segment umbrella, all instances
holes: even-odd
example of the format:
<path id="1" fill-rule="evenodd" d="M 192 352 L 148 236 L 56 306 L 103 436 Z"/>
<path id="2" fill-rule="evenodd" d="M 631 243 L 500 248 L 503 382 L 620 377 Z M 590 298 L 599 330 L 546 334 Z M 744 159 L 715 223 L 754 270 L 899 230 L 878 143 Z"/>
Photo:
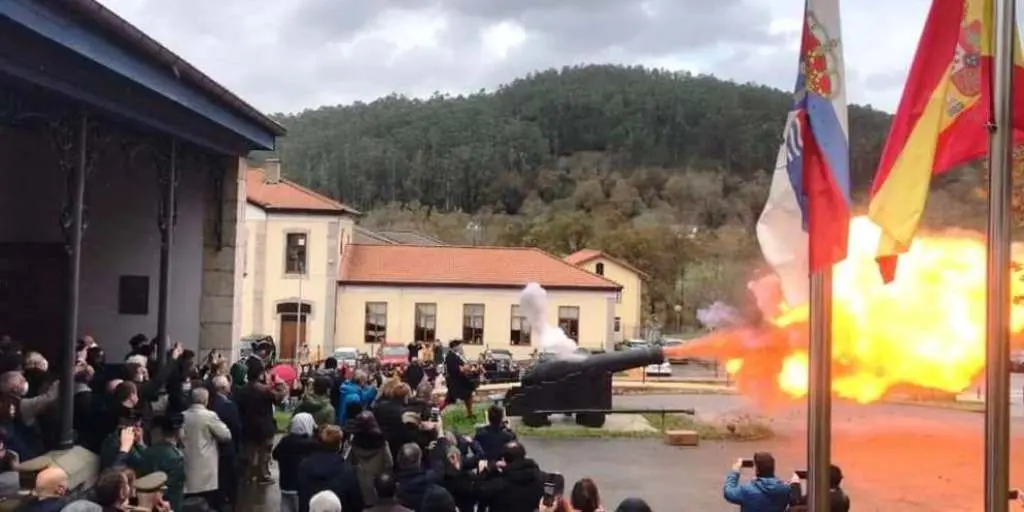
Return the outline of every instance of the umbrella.
<path id="1" fill-rule="evenodd" d="M 270 369 L 270 373 L 286 383 L 287 385 L 291 386 L 297 378 L 297 370 L 291 365 L 282 363 L 274 366 Z"/>

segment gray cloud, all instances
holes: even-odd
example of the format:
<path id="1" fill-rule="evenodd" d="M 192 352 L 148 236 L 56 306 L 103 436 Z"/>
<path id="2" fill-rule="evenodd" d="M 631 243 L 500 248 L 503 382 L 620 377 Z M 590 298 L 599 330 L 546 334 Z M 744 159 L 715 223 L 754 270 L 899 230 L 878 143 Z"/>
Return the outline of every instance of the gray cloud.
<path id="1" fill-rule="evenodd" d="M 270 111 L 294 111 L 324 105 L 371 99 L 393 92 L 424 96 L 436 91 L 460 93 L 495 87 L 534 70 L 584 63 L 654 63 L 674 68 L 690 67 L 740 81 L 756 81 L 789 90 L 795 77 L 796 56 L 792 46 L 801 5 L 764 0 L 308 0 L 273 1 L 267 0 L 103 0 L 108 6 L 262 109 Z M 485 38 L 488 29 L 503 22 L 520 31 L 523 39 L 501 56 L 489 51 Z M 890 90 L 876 79 L 888 75 L 897 83 L 902 80 L 903 64 L 858 72 L 855 62 L 847 77 L 867 76 L 862 87 Z M 846 2 L 843 16 L 878 26 L 867 7 L 852 7 Z M 851 100 L 895 103 L 888 93 L 861 89 Z M 865 40 L 860 53 L 875 59 L 876 42 Z M 906 45 L 906 36 L 889 44 Z M 916 5 L 925 0 L 905 0 Z"/>

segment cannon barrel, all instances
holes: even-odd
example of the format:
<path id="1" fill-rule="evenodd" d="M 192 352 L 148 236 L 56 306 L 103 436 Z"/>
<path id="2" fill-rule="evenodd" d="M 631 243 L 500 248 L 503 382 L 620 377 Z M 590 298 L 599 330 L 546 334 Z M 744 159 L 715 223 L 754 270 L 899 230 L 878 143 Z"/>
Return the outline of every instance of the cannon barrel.
<path id="1" fill-rule="evenodd" d="M 591 355 L 580 358 L 573 357 L 559 358 L 537 364 L 525 372 L 521 379 L 523 387 L 561 380 L 571 375 L 586 372 L 604 372 L 612 374 L 653 364 L 660 364 L 666 359 L 662 347 L 649 347 L 632 349 L 616 352 L 611 352 Z"/>

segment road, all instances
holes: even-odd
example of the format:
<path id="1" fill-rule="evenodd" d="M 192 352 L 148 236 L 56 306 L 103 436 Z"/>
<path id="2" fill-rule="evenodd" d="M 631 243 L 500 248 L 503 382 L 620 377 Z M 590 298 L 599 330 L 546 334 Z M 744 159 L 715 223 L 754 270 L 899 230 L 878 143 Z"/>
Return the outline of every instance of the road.
<path id="1" fill-rule="evenodd" d="M 983 510 L 983 417 L 980 413 L 891 404 L 861 405 L 837 402 L 833 412 L 833 459 L 846 473 L 846 487 L 857 511 L 915 511 L 971 512 Z M 772 419 L 777 438 L 763 442 L 733 443 L 706 442 L 696 448 L 669 448 L 655 440 L 565 440 L 525 439 L 528 452 L 548 470 L 561 470 L 569 483 L 587 475 L 598 481 L 606 507 L 612 508 L 629 495 L 643 496 L 658 511 L 678 510 L 735 511 L 721 500 L 723 476 L 735 459 L 763 450 L 775 453 L 780 475 L 787 479 L 793 470 L 805 468 L 805 416 L 802 406 L 774 412 Z M 742 397 L 709 395 L 616 396 L 616 407 L 695 407 L 701 416 L 753 411 Z M 1024 488 L 1024 418 L 1013 419 L 1012 473 L 1011 481 Z"/>

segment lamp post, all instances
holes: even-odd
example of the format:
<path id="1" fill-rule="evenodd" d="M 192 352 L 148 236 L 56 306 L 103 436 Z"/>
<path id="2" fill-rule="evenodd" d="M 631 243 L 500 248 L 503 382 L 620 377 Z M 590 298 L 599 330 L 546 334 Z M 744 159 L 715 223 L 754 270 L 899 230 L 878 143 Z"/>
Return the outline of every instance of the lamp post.
<path id="1" fill-rule="evenodd" d="M 680 304 L 676 304 L 673 308 L 676 314 L 677 328 L 678 332 L 682 333 L 682 312 L 683 308 Z"/>

